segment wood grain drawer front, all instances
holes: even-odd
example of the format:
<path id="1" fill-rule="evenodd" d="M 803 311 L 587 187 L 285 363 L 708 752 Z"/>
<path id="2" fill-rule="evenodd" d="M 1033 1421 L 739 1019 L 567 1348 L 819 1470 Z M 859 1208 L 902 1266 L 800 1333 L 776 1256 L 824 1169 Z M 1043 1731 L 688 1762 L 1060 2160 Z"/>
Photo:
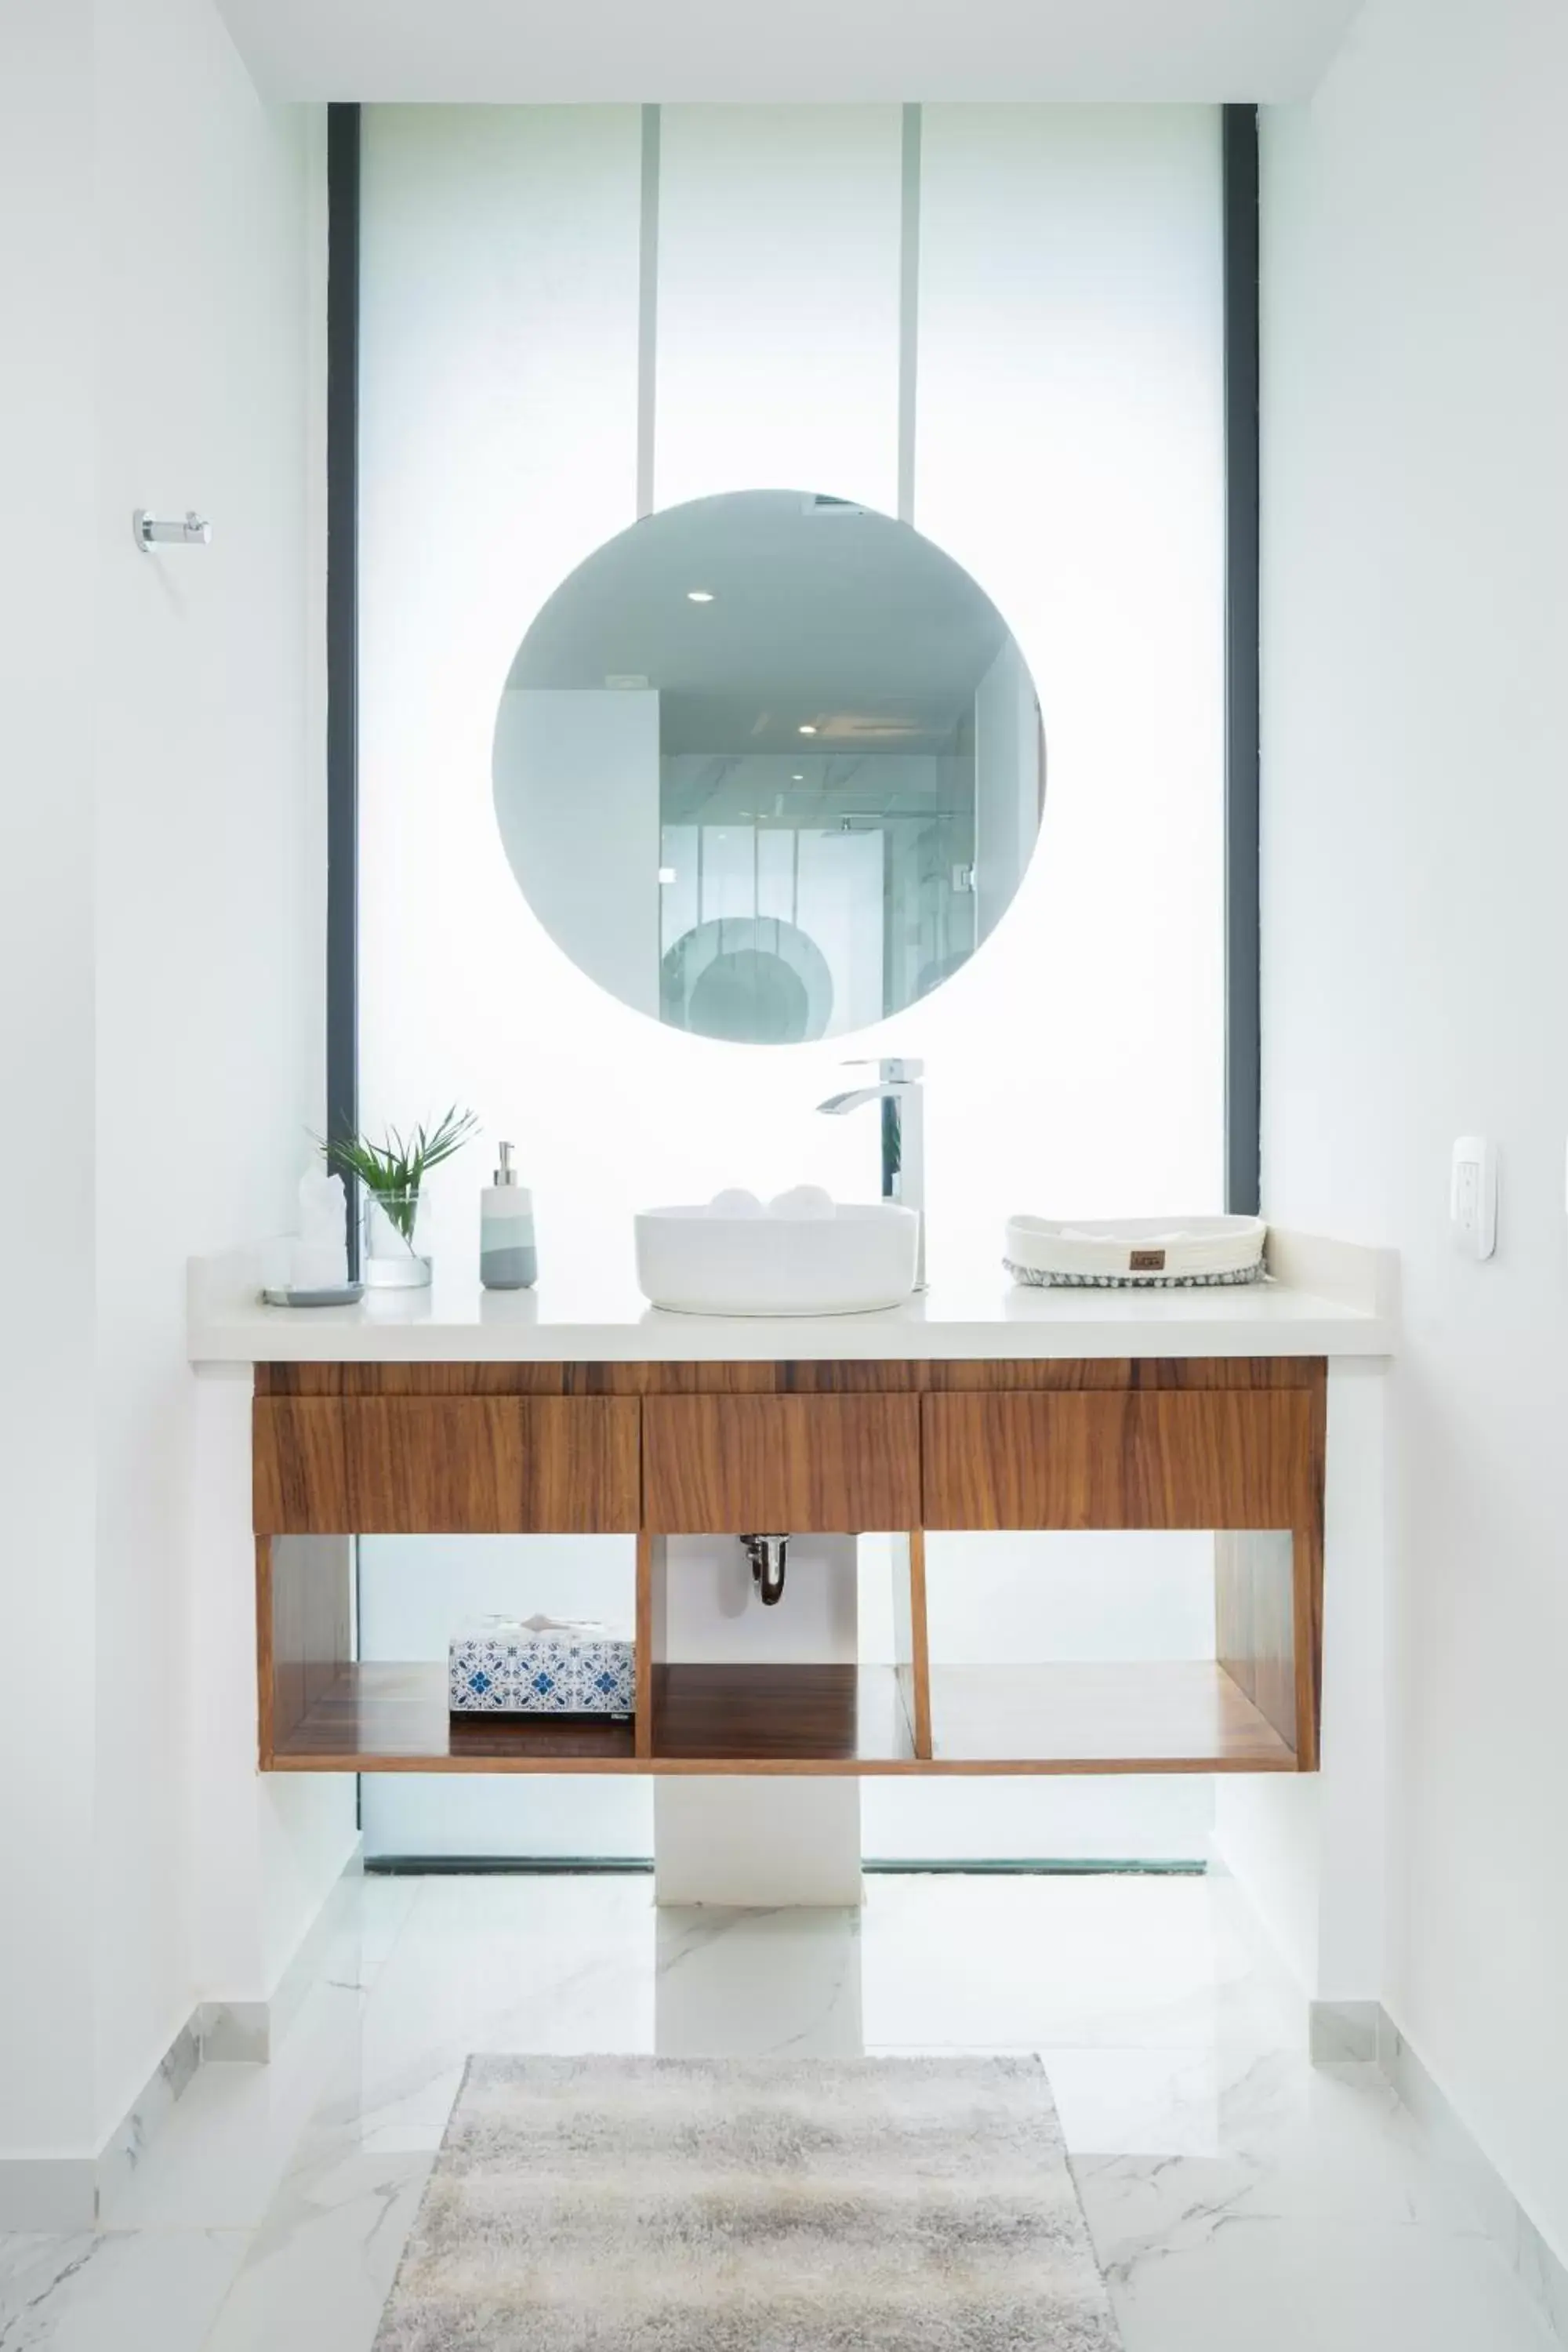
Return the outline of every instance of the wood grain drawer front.
<path id="1" fill-rule="evenodd" d="M 706 1396 L 644 1399 L 644 1514 L 651 1529 L 688 1533 L 900 1530 L 920 1525 L 919 1400 L 913 1395 Z"/>
<path id="2" fill-rule="evenodd" d="M 933 1529 L 1039 1528 L 1264 1529 L 1310 1528 L 1318 1521 L 1321 1486 L 1315 1397 L 1308 1391 L 928 1396 L 922 1401 L 923 1525 Z"/>
<path id="3" fill-rule="evenodd" d="M 632 1532 L 640 1521 L 639 1405 L 636 1399 L 574 1398 L 258 1398 L 255 1403 L 254 1470 L 256 1527 L 262 1533 L 357 1533 Z"/>

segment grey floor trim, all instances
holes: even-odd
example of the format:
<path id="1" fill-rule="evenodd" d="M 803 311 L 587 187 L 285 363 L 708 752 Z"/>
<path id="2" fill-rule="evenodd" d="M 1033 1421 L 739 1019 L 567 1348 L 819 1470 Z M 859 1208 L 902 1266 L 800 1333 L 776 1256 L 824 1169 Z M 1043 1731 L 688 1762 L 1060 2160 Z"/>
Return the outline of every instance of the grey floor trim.
<path id="1" fill-rule="evenodd" d="M 903 1858 L 862 1860 L 862 1874 L 1097 1876 L 1101 1875 L 1205 1876 L 1210 1868 L 1203 1860 L 1003 1858 L 980 1859 Z M 655 1860 L 629 1857 L 428 1856 L 388 1853 L 364 1859 L 363 1871 L 372 1875 L 616 1875 L 653 1874 Z"/>

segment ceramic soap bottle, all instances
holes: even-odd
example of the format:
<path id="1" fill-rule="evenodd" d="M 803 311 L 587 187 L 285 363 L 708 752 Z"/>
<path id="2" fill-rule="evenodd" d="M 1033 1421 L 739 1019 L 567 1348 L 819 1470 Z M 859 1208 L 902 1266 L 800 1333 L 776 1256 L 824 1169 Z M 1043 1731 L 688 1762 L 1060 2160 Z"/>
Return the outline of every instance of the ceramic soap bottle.
<path id="1" fill-rule="evenodd" d="M 511 1143 L 503 1141 L 499 1145 L 499 1164 L 492 1184 L 482 1192 L 480 1206 L 480 1279 L 485 1288 L 501 1290 L 533 1287 L 537 1277 L 537 1258 L 531 1193 L 519 1183 Z"/>

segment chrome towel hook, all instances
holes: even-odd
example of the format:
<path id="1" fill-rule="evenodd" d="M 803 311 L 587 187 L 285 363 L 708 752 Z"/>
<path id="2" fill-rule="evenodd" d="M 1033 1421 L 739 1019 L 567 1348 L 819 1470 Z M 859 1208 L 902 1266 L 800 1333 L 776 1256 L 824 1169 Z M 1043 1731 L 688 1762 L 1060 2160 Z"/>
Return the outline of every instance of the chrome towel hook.
<path id="1" fill-rule="evenodd" d="M 151 553 L 156 547 L 165 545 L 205 545 L 211 542 L 211 522 L 189 509 L 182 520 L 161 520 L 146 509 L 139 509 L 133 512 L 133 533 L 136 544 L 142 552 Z"/>

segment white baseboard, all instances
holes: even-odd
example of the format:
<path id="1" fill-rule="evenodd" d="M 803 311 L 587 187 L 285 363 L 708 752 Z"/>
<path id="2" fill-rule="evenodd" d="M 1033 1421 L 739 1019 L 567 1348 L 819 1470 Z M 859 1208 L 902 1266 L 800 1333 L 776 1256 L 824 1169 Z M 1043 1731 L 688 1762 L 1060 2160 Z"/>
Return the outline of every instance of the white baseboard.
<path id="1" fill-rule="evenodd" d="M 1310 2003 L 1310 2053 L 1314 2063 L 1377 2063 L 1423 2130 L 1433 2154 L 1458 2178 L 1477 2216 L 1559 2338 L 1568 2346 L 1568 2266 L 1550 2246 L 1418 2056 L 1379 2002 Z"/>
<path id="2" fill-rule="evenodd" d="M 128 2110 L 96 2154 L 0 2157 L 0 2231 L 73 2232 L 96 2228 L 106 2204 L 141 2162 L 156 2134 L 203 2063 L 216 2062 L 268 2063 L 314 1979 L 323 1944 L 332 1932 L 332 1896 L 337 1881 L 270 1997 L 265 2000 L 208 2001 L 198 2004 Z M 343 1875 L 358 1867 L 358 1846 Z"/>
<path id="3" fill-rule="evenodd" d="M 1483 2225 L 1560 2339 L 1568 2345 L 1568 2263 L 1560 2257 L 1525 2210 L 1398 2027 L 1380 2010 L 1378 2062 L 1442 2159 L 1461 2176 Z"/>
<path id="4" fill-rule="evenodd" d="M 1309 2002 L 1309 2052 L 1313 2064 L 1379 2063 L 1380 2040 L 1388 2021 L 1377 2001 L 1336 2001 L 1312 2000 Z"/>
<path id="5" fill-rule="evenodd" d="M 105 2202 L 133 2171 L 203 2061 L 198 2010 L 181 2029 L 127 2112 L 95 2155 L 0 2158 L 0 2230 L 73 2232 L 96 2227 Z"/>

